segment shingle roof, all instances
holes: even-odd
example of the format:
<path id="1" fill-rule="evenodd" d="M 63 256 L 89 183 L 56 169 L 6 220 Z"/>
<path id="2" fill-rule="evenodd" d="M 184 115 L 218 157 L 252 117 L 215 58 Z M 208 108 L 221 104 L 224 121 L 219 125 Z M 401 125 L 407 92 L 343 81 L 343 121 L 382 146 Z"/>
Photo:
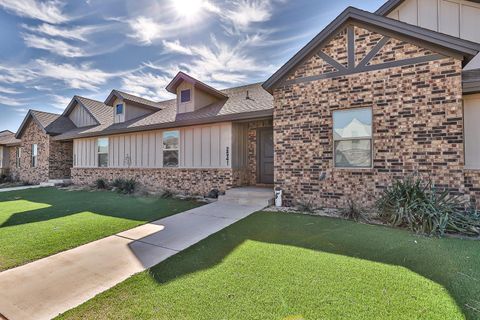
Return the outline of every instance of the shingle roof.
<path id="1" fill-rule="evenodd" d="M 153 101 L 140 97 L 124 92 L 114 89 L 110 94 L 105 101 L 105 105 L 110 105 L 113 101 L 113 99 L 115 96 L 127 101 L 133 102 L 133 103 L 148 107 L 150 108 L 157 109 L 161 107 L 161 102 L 157 102 Z"/>
<path id="2" fill-rule="evenodd" d="M 53 135 L 57 135 L 66 132 L 77 127 L 73 123 L 68 117 L 64 117 L 59 114 L 55 114 L 36 110 L 30 110 L 24 119 L 20 127 L 15 136 L 17 138 L 21 137 L 22 134 L 29 119 L 33 119 L 40 127 L 44 132 Z"/>
<path id="3" fill-rule="evenodd" d="M 92 115 L 100 124 L 113 122 L 113 112 L 111 107 L 106 105 L 102 102 L 79 96 L 76 96 L 81 103 Z"/>
<path id="4" fill-rule="evenodd" d="M 208 93 L 218 98 L 223 99 L 227 98 L 225 93 L 210 86 L 188 75 L 183 72 L 178 72 L 178 73 L 168 85 L 167 84 L 166 90 L 172 93 L 176 94 L 176 91 L 179 85 L 184 81 L 192 84 L 203 91 Z"/>
<path id="5" fill-rule="evenodd" d="M 250 119 L 257 117 L 267 117 L 273 115 L 273 97 L 261 87 L 261 83 L 228 89 L 220 90 L 229 98 L 217 102 L 193 112 L 177 114 L 176 109 L 176 100 L 174 99 L 157 103 L 160 110 L 136 119 L 120 123 L 113 124 L 113 121 L 101 125 L 84 128 L 78 128 L 64 133 L 56 137 L 57 140 L 66 140 L 74 138 L 105 135 L 109 134 L 149 130 L 161 128 L 170 128 L 193 124 L 208 123 L 233 120 Z"/>
<path id="6" fill-rule="evenodd" d="M 20 140 L 15 138 L 15 134 L 12 132 L 8 130 L 5 130 L 0 132 L 0 145 L 13 145 L 18 144 L 22 141 Z"/>

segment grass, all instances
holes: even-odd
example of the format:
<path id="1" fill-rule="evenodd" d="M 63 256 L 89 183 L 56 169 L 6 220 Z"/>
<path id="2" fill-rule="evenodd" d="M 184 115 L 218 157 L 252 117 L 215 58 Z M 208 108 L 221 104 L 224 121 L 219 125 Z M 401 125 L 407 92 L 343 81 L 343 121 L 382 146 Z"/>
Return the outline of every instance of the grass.
<path id="1" fill-rule="evenodd" d="M 168 199 L 129 197 L 110 192 L 64 191 L 52 188 L 42 188 L 0 193 L 0 271 L 20 265 L 47 256 L 114 234 L 163 217 L 187 210 L 198 205 L 192 202 Z"/>
<path id="2" fill-rule="evenodd" d="M 60 316 L 61 319 L 296 319 L 480 319 L 480 242 L 456 239 L 443 239 L 419 237 L 405 231 L 335 219 L 289 214 L 259 212 L 215 234 L 147 271 L 136 275 L 78 307 Z"/>

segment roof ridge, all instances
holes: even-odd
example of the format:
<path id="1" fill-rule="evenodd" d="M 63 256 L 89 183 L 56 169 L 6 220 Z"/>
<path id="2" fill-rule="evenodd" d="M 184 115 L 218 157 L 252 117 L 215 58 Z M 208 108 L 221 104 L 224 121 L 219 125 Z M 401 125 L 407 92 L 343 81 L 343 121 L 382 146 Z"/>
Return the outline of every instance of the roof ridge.
<path id="1" fill-rule="evenodd" d="M 100 103 L 100 104 L 104 104 L 104 103 L 98 100 L 93 99 L 86 97 L 78 95 L 75 95 L 75 97 L 82 99 L 84 99 Z"/>
<path id="2" fill-rule="evenodd" d="M 33 113 L 40 113 L 54 115 L 58 116 L 62 116 L 62 114 L 60 114 L 49 112 L 39 110 L 33 109 L 28 110 L 31 111 Z"/>

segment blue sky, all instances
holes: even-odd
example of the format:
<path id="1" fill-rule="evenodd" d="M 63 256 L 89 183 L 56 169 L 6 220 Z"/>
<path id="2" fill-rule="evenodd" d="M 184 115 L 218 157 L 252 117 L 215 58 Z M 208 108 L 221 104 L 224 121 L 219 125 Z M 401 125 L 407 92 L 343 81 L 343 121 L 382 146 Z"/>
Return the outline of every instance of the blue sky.
<path id="1" fill-rule="evenodd" d="M 265 80 L 349 5 L 370 11 L 376 10 L 384 0 L 338 0 L 334 1 L 280 0 L 188 0 L 136 1 L 96 0 L 72 1 L 0 0 L 0 95 L 0 130 L 16 131 L 28 109 L 32 109 L 61 113 L 75 94 L 103 101 L 114 88 L 157 101 L 173 98 L 164 88 L 176 73 L 181 70 L 219 89 Z"/>

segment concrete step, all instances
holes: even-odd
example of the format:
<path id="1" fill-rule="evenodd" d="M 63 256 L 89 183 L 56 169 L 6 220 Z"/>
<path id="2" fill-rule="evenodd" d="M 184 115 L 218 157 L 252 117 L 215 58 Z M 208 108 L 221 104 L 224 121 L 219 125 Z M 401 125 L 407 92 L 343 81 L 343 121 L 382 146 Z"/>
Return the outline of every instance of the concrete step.
<path id="1" fill-rule="evenodd" d="M 242 188 L 236 188 L 228 190 L 225 195 L 219 197 L 218 201 L 222 202 L 233 203 L 244 205 L 259 205 L 265 207 L 272 205 L 274 201 L 274 193 L 272 189 L 268 188 L 248 187 Z"/>

